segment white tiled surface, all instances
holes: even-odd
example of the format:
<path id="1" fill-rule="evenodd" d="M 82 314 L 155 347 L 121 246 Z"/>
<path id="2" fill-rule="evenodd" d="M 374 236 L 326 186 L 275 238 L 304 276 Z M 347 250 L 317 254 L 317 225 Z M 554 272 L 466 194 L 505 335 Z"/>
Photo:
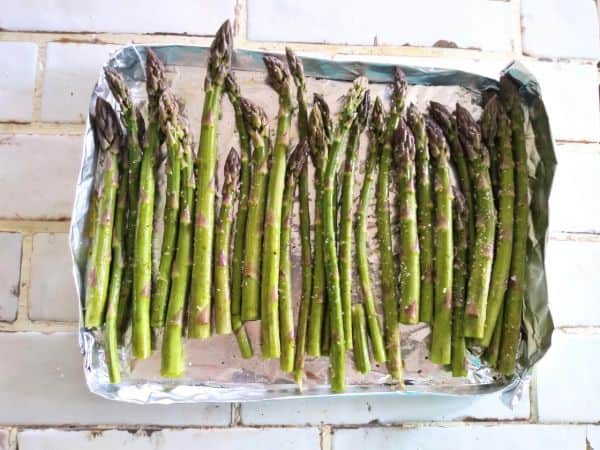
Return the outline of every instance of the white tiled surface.
<path id="1" fill-rule="evenodd" d="M 0 427 L 0 450 L 10 450 L 9 446 L 10 430 L 8 429 L 1 429 Z"/>
<path id="2" fill-rule="evenodd" d="M 0 121 L 7 121 L 26 122 L 32 120 L 34 87 L 37 61 L 37 45 L 32 43 L 18 42 L 0 42 L 0 60 L 4 62 L 0 71 Z"/>
<path id="3" fill-rule="evenodd" d="M 0 373 L 0 397 L 3 405 L 18 405 L 18 407 L 0 407 L 0 425 L 90 425 L 94 424 L 123 425 L 150 424 L 163 425 L 229 426 L 231 415 L 229 405 L 210 404 L 206 405 L 184 405 L 172 406 L 160 405 L 146 406 L 127 404 L 103 399 L 89 392 L 84 381 L 81 356 L 79 352 L 77 332 L 47 334 L 39 333 L 0 333 L 0 353 L 3 361 Z"/>
<path id="4" fill-rule="evenodd" d="M 18 307 L 19 280 L 21 255 L 21 245 L 22 239 L 20 234 L 16 233 L 0 233 L 0 321 L 15 321 Z"/>
<path id="5" fill-rule="evenodd" d="M 118 46 L 106 45 L 50 43 L 47 45 L 46 66 L 43 88 L 42 105 L 42 119 L 51 122 L 83 122 L 87 116 L 91 94 L 94 86 L 98 80 L 103 64 L 108 61 L 109 55 L 116 50 Z"/>
<path id="6" fill-rule="evenodd" d="M 585 331 L 577 335 L 573 332 L 555 331 L 553 337 L 552 347 L 537 368 L 537 387 L 539 419 L 543 422 L 578 422 L 591 423 L 600 421 L 600 392 L 597 374 L 600 369 L 600 329 Z"/>
<path id="7" fill-rule="evenodd" d="M 0 218 L 21 219 L 56 219 L 70 217 L 75 185 L 80 165 L 82 142 L 81 136 L 16 135 L 0 135 L 0 178 L 2 185 L 0 192 Z"/>
<path id="8" fill-rule="evenodd" d="M 587 426 L 587 442 L 590 450 L 595 450 L 600 449 L 600 426 Z"/>
<path id="9" fill-rule="evenodd" d="M 78 304 L 71 270 L 56 271 L 56 267 L 67 268 L 72 264 L 68 244 L 68 234 L 55 234 L 42 233 L 34 235 L 29 294 L 29 319 L 34 320 L 63 321 L 78 321 Z"/>
<path id="10" fill-rule="evenodd" d="M 21 0 L 6 2 L 0 17 L 0 28 L 8 30 L 35 31 L 99 32 L 120 33 L 169 33 L 211 35 L 225 19 L 233 17 L 235 0 L 204 0 L 200 2 L 192 0 L 172 0 L 166 4 L 158 0 L 150 0 L 140 3 L 131 1 L 107 0 L 102 1 L 54 0 L 51 5 L 44 0 Z"/>

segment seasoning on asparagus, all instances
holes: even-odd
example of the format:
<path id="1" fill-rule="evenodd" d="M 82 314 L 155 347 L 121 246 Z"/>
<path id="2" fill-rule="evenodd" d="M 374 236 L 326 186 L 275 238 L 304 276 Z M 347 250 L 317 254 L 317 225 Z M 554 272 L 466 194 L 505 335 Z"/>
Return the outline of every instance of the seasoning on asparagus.
<path id="1" fill-rule="evenodd" d="M 397 179 L 400 229 L 400 254 L 399 263 L 400 285 L 400 297 L 399 322 L 407 324 L 415 324 L 419 322 L 420 282 L 420 254 L 417 225 L 417 207 L 415 185 L 415 142 L 413 134 L 405 120 L 401 119 L 395 134 L 395 145 L 394 156 L 397 169 L 398 181 Z"/>
<path id="2" fill-rule="evenodd" d="M 278 295 L 280 252 L 281 218 L 282 203 L 285 180 L 286 165 L 289 146 L 292 111 L 292 97 L 290 77 L 282 61 L 275 57 L 265 55 L 263 59 L 268 73 L 267 82 L 278 93 L 279 101 L 278 122 L 273 152 L 271 156 L 271 162 L 265 212 L 263 249 L 260 293 L 261 297 L 261 342 L 263 358 L 274 358 L 280 356 L 279 320 L 279 304 Z"/>
<path id="3" fill-rule="evenodd" d="M 509 78 L 505 76 L 500 79 L 500 93 L 502 101 L 509 115 L 511 122 L 513 156 L 515 167 L 514 177 L 515 183 L 514 226 L 513 243 L 508 288 L 506 295 L 504 313 L 504 322 L 498 364 L 499 373 L 509 376 L 514 373 L 517 349 L 520 337 L 523 303 L 525 292 L 525 270 L 527 246 L 529 209 L 528 194 L 527 151 L 525 142 L 524 115 L 519 94 L 517 88 Z"/>
<path id="4" fill-rule="evenodd" d="M 215 228 L 216 234 L 215 242 L 214 289 L 215 327 L 216 334 L 229 334 L 232 330 L 231 310 L 230 265 L 231 234 L 233 218 L 233 206 L 237 193 L 241 161 L 235 149 L 231 148 L 224 166 L 224 179 L 222 187 L 221 203 Z"/>
<path id="5" fill-rule="evenodd" d="M 346 149 L 341 190 L 340 220 L 338 229 L 338 244 L 340 279 L 340 288 L 342 303 L 344 327 L 344 338 L 347 350 L 352 348 L 352 244 L 353 237 L 352 228 L 352 218 L 354 194 L 354 182 L 355 168 L 361 135 L 367 125 L 369 115 L 370 101 L 369 91 L 368 90 L 358 108 L 357 115 L 350 128 Z"/>
<path id="6" fill-rule="evenodd" d="M 119 177 L 120 130 L 117 117 L 111 106 L 103 98 L 98 98 L 95 107 L 94 128 L 99 150 L 99 157 L 100 183 L 95 193 L 97 208 L 97 213 L 94 237 L 90 245 L 92 246 L 91 255 L 87 262 L 86 275 L 86 284 L 85 323 L 86 328 L 99 328 L 103 325 L 109 284 L 113 225 Z"/>
<path id="7" fill-rule="evenodd" d="M 258 320 L 260 316 L 260 305 L 259 301 L 260 285 L 259 286 L 262 253 L 263 227 L 268 178 L 269 142 L 269 132 L 266 115 L 262 109 L 247 99 L 242 98 L 241 103 L 248 132 L 253 146 L 252 163 L 252 179 L 248 199 L 248 206 L 245 236 L 245 243 L 243 269 L 242 296 L 242 321 Z"/>
<path id="8" fill-rule="evenodd" d="M 417 217 L 420 257 L 420 297 L 419 318 L 421 322 L 432 323 L 433 319 L 434 299 L 434 264 L 433 221 L 434 214 L 433 195 L 433 187 L 431 181 L 429 151 L 424 117 L 412 103 L 407 110 L 407 120 L 414 136 L 415 142 L 415 164 L 417 207 Z"/>
<path id="9" fill-rule="evenodd" d="M 283 372 L 291 372 L 294 368 L 295 352 L 303 351 L 295 346 L 293 304 L 292 275 L 292 268 L 290 248 L 292 219 L 295 189 L 306 160 L 308 150 L 306 141 L 302 141 L 296 147 L 289 157 L 285 182 L 283 197 L 281 220 L 281 254 L 279 272 L 279 315 L 281 351 L 280 367 Z"/>
<path id="10" fill-rule="evenodd" d="M 370 278 L 370 270 L 368 258 L 367 237 L 367 229 L 368 209 L 375 179 L 375 172 L 379 156 L 381 141 L 384 130 L 384 112 L 381 97 L 376 97 L 372 111 L 369 129 L 369 142 L 363 180 L 356 217 L 355 233 L 356 239 L 356 259 L 363 301 L 366 312 L 366 317 L 375 361 L 382 363 L 386 361 L 385 348 L 383 340 L 379 316 L 376 310 L 375 301 Z"/>
<path id="11" fill-rule="evenodd" d="M 342 392 L 345 388 L 345 349 L 343 323 L 343 315 L 340 292 L 334 211 L 333 189 L 336 175 L 339 165 L 339 156 L 348 137 L 349 129 L 357 114 L 358 107 L 362 102 L 366 91 L 367 79 L 363 77 L 355 79 L 348 93 L 333 136 L 333 140 L 324 175 L 322 206 L 323 212 L 323 230 L 324 262 L 329 306 L 331 334 L 330 355 L 330 384 L 333 392 Z"/>
<path id="12" fill-rule="evenodd" d="M 454 377 L 462 377 L 467 375 L 466 358 L 466 340 L 464 336 L 464 316 L 465 296 L 467 276 L 467 253 L 468 249 L 467 236 L 467 227 L 468 215 L 464 197 L 459 189 L 453 189 L 453 249 L 454 253 L 453 266 L 452 297 L 453 308 L 452 329 L 452 344 L 451 353 L 452 373 Z"/>
<path id="13" fill-rule="evenodd" d="M 496 140 L 498 179 L 497 201 L 498 207 L 498 221 L 496 227 L 496 245 L 487 305 L 487 311 L 481 345 L 486 348 L 491 341 L 499 314 L 503 304 L 507 287 L 513 246 L 514 208 L 515 195 L 514 178 L 514 165 L 511 141 L 511 125 L 510 120 L 504 108 L 495 101 L 487 104 L 495 104 L 497 109 L 497 136 Z M 482 127 L 484 122 L 486 116 L 482 116 Z"/>
<path id="14" fill-rule="evenodd" d="M 452 304 L 453 262 L 452 209 L 452 196 L 450 176 L 449 147 L 441 128 L 432 120 L 428 118 L 426 122 L 426 130 L 428 135 L 429 149 L 433 162 L 435 209 L 435 225 L 434 232 L 435 254 L 434 309 L 434 317 L 432 331 L 430 359 L 433 363 L 446 365 L 451 363 Z"/>
<path id="15" fill-rule="evenodd" d="M 358 372 L 364 374 L 370 372 L 371 368 L 369 356 L 368 346 L 366 321 L 364 308 L 362 304 L 354 304 L 352 307 L 352 319 L 353 323 L 352 328 L 352 338 L 354 341 L 353 349 L 355 367 Z"/>
<path id="16" fill-rule="evenodd" d="M 214 232 L 217 148 L 217 128 L 220 112 L 225 77 L 230 68 L 231 57 L 233 42 L 231 24 L 227 20 L 219 29 L 211 46 L 204 89 L 205 93 L 197 161 L 197 186 L 195 204 L 195 228 L 190 300 L 188 312 L 189 320 L 187 329 L 189 338 L 205 339 L 210 336 L 210 330 Z"/>
<path id="17" fill-rule="evenodd" d="M 241 104 L 241 97 L 240 88 L 231 72 L 225 77 L 225 87 L 229 100 L 233 107 L 240 146 L 240 179 L 238 204 L 237 208 L 231 272 L 231 322 L 233 331 L 236 337 L 241 356 L 245 359 L 252 357 L 253 353 L 249 338 L 241 316 L 241 306 L 243 271 L 244 242 L 247 217 L 248 201 L 251 180 L 250 165 L 251 149 L 250 140 L 246 126 Z"/>
<path id="18" fill-rule="evenodd" d="M 179 216 L 176 251 L 171 274 L 171 283 L 161 353 L 161 373 L 163 377 L 174 378 L 181 376 L 184 370 L 183 334 L 184 316 L 192 265 L 193 215 L 195 182 L 194 165 L 192 146 L 192 138 L 187 126 L 183 125 L 183 135 L 179 138 L 183 146 L 183 158 L 181 170 L 181 184 L 182 192 Z M 172 127 L 168 125 L 166 131 L 167 145 L 172 144 L 178 137 Z"/>
<path id="19" fill-rule="evenodd" d="M 476 218 L 474 246 L 470 274 L 467 286 L 467 296 L 465 308 L 465 321 L 464 330 L 465 336 L 479 339 L 483 337 L 494 250 L 494 244 L 496 217 L 489 170 L 489 159 L 488 150 L 482 142 L 480 128 L 466 109 L 458 103 L 456 109 L 457 124 L 462 145 L 469 164 L 472 184 L 474 191 L 474 214 Z"/>
<path id="20" fill-rule="evenodd" d="M 498 200 L 498 192 L 499 171 L 498 150 L 496 146 L 496 142 L 498 131 L 498 118 L 500 102 L 497 93 L 489 93 L 486 99 L 484 96 L 484 108 L 479 121 L 481 130 L 482 140 L 489 152 L 490 166 L 490 178 L 496 204 L 496 208 L 499 209 Z"/>
<path id="21" fill-rule="evenodd" d="M 157 329 L 162 329 L 164 325 L 172 265 L 174 257 L 178 223 L 181 181 L 182 145 L 180 139 L 176 138 L 167 142 L 166 185 L 166 202 L 164 214 L 164 230 L 158 276 L 155 281 L 152 299 L 151 326 Z M 181 127 L 178 121 L 178 108 L 176 100 L 172 93 L 165 91 L 159 100 L 159 113 L 162 133 L 166 134 L 165 127 L 169 124 L 178 136 L 182 133 Z"/>
<path id="22" fill-rule="evenodd" d="M 377 180 L 376 201 L 376 213 L 377 231 L 379 242 L 382 299 L 384 314 L 384 333 L 387 355 L 386 359 L 389 375 L 398 383 L 403 384 L 403 366 L 400 348 L 400 334 L 398 324 L 399 315 L 398 313 L 399 297 L 392 243 L 389 191 L 390 179 L 390 171 L 392 160 L 392 140 L 403 111 L 407 84 L 405 76 L 400 69 L 396 67 L 394 79 L 391 109 L 386 121 L 385 131 L 382 141 L 382 148 L 379 161 L 379 172 Z"/>
<path id="23" fill-rule="evenodd" d="M 300 174 L 299 185 L 300 240 L 301 244 L 302 277 L 301 296 L 296 333 L 296 349 L 294 359 L 294 378 L 301 388 L 304 369 L 305 352 L 312 288 L 312 261 L 310 227 L 310 212 L 308 164 L 304 163 Z M 296 86 L 296 97 L 298 105 L 298 132 L 300 140 L 308 140 L 308 111 L 306 101 L 306 87 L 302 62 L 290 48 L 286 48 L 286 55 L 290 72 Z"/>

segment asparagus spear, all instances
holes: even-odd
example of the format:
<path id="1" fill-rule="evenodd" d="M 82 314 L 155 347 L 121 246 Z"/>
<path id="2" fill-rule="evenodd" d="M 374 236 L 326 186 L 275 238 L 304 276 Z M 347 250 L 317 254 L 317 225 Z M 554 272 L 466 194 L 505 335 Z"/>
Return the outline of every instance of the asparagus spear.
<path id="1" fill-rule="evenodd" d="M 361 289 L 362 293 L 373 351 L 374 359 L 381 363 L 385 362 L 386 358 L 379 316 L 376 310 L 374 297 L 371 285 L 367 245 L 367 223 L 369 202 L 375 180 L 375 171 L 379 155 L 381 141 L 384 130 L 384 112 L 381 97 L 376 97 L 372 111 L 369 129 L 369 143 L 364 175 L 364 180 L 362 185 L 357 213 L 355 233 L 356 237 L 356 257 Z"/>
<path id="2" fill-rule="evenodd" d="M 155 195 L 155 171 L 156 154 L 160 146 L 158 108 L 159 99 L 166 87 L 163 64 L 152 51 L 148 49 L 146 64 L 146 72 L 148 99 L 149 121 L 148 128 L 143 140 L 143 155 L 140 170 L 140 174 L 134 252 L 133 306 L 132 352 L 135 357 L 141 359 L 147 358 L 151 354 L 150 303 L 152 272 L 152 244 L 154 201 Z"/>
<path id="3" fill-rule="evenodd" d="M 104 99 L 98 98 L 95 107 L 94 127 L 101 159 L 98 167 L 101 172 L 101 179 L 100 184 L 95 194 L 97 198 L 97 222 L 95 226 L 95 234 L 92 243 L 91 257 L 87 262 L 85 318 L 85 328 L 100 328 L 103 324 L 108 291 L 111 259 L 111 242 L 119 176 L 118 172 L 120 145 L 120 131 L 116 115 L 111 107 Z"/>
<path id="4" fill-rule="evenodd" d="M 353 322 L 352 331 L 354 343 L 354 363 L 357 371 L 364 374 L 368 373 L 371 369 L 368 349 L 367 330 L 364 308 L 362 304 L 356 304 L 352 306 L 352 318 Z"/>
<path id="5" fill-rule="evenodd" d="M 231 310 L 230 271 L 230 243 L 233 218 L 232 214 L 233 206 L 237 192 L 241 161 L 235 149 L 231 148 L 224 166 L 224 179 L 222 189 L 221 204 L 216 224 L 214 283 L 215 327 L 216 334 L 230 334 L 232 329 Z"/>
<path id="6" fill-rule="evenodd" d="M 279 101 L 278 122 L 274 148 L 271 158 L 270 173 L 265 214 L 261 282 L 261 342 L 263 358 L 274 358 L 280 356 L 279 322 L 279 303 L 278 294 L 280 251 L 281 218 L 282 200 L 285 182 L 286 162 L 289 146 L 292 111 L 292 95 L 289 75 L 281 61 L 277 57 L 265 56 L 263 60 L 267 68 L 268 76 L 267 80 L 271 87 L 278 93 Z"/>
<path id="7" fill-rule="evenodd" d="M 432 323 L 434 304 L 433 273 L 434 269 L 433 220 L 433 188 L 431 183 L 429 151 L 424 117 L 412 103 L 407 110 L 407 119 L 415 139 L 416 192 L 417 198 L 417 217 L 420 257 L 420 299 L 419 316 L 421 322 Z"/>
<path id="8" fill-rule="evenodd" d="M 498 131 L 498 118 L 500 101 L 496 93 L 491 93 L 488 98 L 484 100 L 484 108 L 480 120 L 480 124 L 482 139 L 489 152 L 490 164 L 490 176 L 493 193 L 496 203 L 498 200 L 498 169 L 498 149 L 496 146 L 496 142 Z M 499 209 L 499 205 L 495 206 Z"/>
<path id="9" fill-rule="evenodd" d="M 347 349 L 352 349 L 352 239 L 352 212 L 354 196 L 354 173 L 360 140 L 360 136 L 364 130 L 368 121 L 370 102 L 369 90 L 367 92 L 358 108 L 357 115 L 350 128 L 346 150 L 345 161 L 341 186 L 340 220 L 338 230 L 339 249 L 340 289 L 342 301 L 344 328 L 344 338 Z"/>
<path id="10" fill-rule="evenodd" d="M 134 105 L 123 78 L 114 68 L 106 67 L 105 72 L 106 80 L 120 108 L 126 132 L 127 164 L 128 177 L 127 212 L 125 247 L 125 257 L 117 316 L 117 325 L 121 334 L 127 325 L 127 315 L 130 307 L 131 291 L 133 278 L 135 231 L 137 219 L 137 211 L 139 188 L 139 177 L 142 154 L 141 142 L 143 133 L 140 134 L 140 124 L 138 120 L 139 112 Z"/>
<path id="11" fill-rule="evenodd" d="M 433 326 L 431 343 L 430 360 L 437 364 L 449 364 L 451 360 L 452 307 L 453 261 L 452 216 L 452 197 L 450 177 L 449 154 L 449 147 L 442 130 L 434 121 L 428 118 L 426 122 L 426 129 L 428 137 L 430 154 L 433 159 L 435 206 L 435 226 L 434 230 L 435 252 L 434 312 Z"/>
<path id="12" fill-rule="evenodd" d="M 420 254 L 417 225 L 417 207 L 415 187 L 415 141 L 412 132 L 404 119 L 401 119 L 395 134 L 395 149 L 394 156 L 396 164 L 398 177 L 398 191 L 400 218 L 400 299 L 399 322 L 409 324 L 417 324 L 419 319 L 420 283 Z"/>
<path id="13" fill-rule="evenodd" d="M 312 290 L 312 265 L 310 223 L 309 182 L 308 164 L 305 163 L 300 174 L 299 185 L 299 204 L 301 247 L 302 275 L 301 297 L 296 332 L 296 350 L 294 360 L 294 375 L 296 381 L 301 388 L 304 369 L 304 364 L 311 296 Z M 290 72 L 296 86 L 296 97 L 298 105 L 298 132 L 300 140 L 308 140 L 308 111 L 306 103 L 306 87 L 302 62 L 291 49 L 286 48 L 286 55 Z"/>
<path id="14" fill-rule="evenodd" d="M 313 279 L 306 351 L 310 356 L 320 356 L 321 352 L 323 321 L 325 302 L 325 279 L 323 259 L 323 218 L 322 210 L 323 188 L 323 177 L 328 155 L 328 145 L 325 133 L 321 107 L 314 106 L 309 117 L 308 131 L 310 155 L 315 168 L 314 181 L 315 194 L 314 215 L 314 254 Z"/>
<path id="15" fill-rule="evenodd" d="M 494 235 L 496 219 L 489 169 L 489 157 L 487 148 L 481 141 L 480 129 L 468 111 L 457 103 L 456 115 L 460 139 L 469 162 L 474 193 L 476 225 L 476 231 L 471 269 L 467 287 L 467 296 L 465 310 L 465 322 L 464 331 L 466 337 L 483 338 L 492 265 L 494 254 Z"/>
<path id="16" fill-rule="evenodd" d="M 184 357 L 182 340 L 184 315 L 189 284 L 192 260 L 192 251 L 193 227 L 192 222 L 194 202 L 195 179 L 191 135 L 187 127 L 183 125 L 183 132 L 180 138 L 183 148 L 183 158 L 181 170 L 181 182 L 182 186 L 176 249 L 171 278 L 171 284 L 161 354 L 161 373 L 164 377 L 173 378 L 179 377 L 184 372 Z M 178 137 L 173 127 L 168 124 L 166 128 L 166 135 L 167 145 L 172 144 Z"/>
<path id="17" fill-rule="evenodd" d="M 266 115 L 262 109 L 243 97 L 241 103 L 248 132 L 253 146 L 252 165 L 252 171 L 253 175 L 248 198 L 248 208 L 245 234 L 244 267 L 242 287 L 242 321 L 255 320 L 259 318 L 259 283 L 261 263 L 261 252 L 263 233 L 263 226 L 268 178 L 269 134 Z"/>
<path id="18" fill-rule="evenodd" d="M 397 67 L 395 74 L 390 112 L 387 119 L 384 135 L 382 139 L 382 148 L 379 163 L 379 172 L 377 181 L 376 202 L 377 227 L 379 243 L 382 293 L 382 300 L 384 312 L 384 333 L 386 345 L 388 370 L 392 378 L 403 385 L 403 368 L 400 344 L 400 336 L 398 324 L 398 313 L 399 297 L 394 257 L 392 247 L 391 225 L 389 200 L 390 168 L 392 160 L 392 139 L 402 114 L 407 86 L 406 79 L 402 71 Z"/>
<path id="19" fill-rule="evenodd" d="M 496 368 L 497 367 L 502 335 L 504 312 L 504 303 L 500 309 L 495 327 L 490 341 L 483 354 L 483 359 L 488 363 L 490 367 Z"/>
<path id="20" fill-rule="evenodd" d="M 152 300 L 151 326 L 157 329 L 162 329 L 164 325 L 171 272 L 175 249 L 180 200 L 182 145 L 180 139 L 173 139 L 167 145 L 167 163 L 166 167 L 167 177 L 166 197 L 167 197 L 164 215 L 164 230 L 158 276 L 156 278 Z M 159 100 L 159 113 L 161 125 L 164 128 L 168 124 L 173 127 L 175 133 L 181 134 L 181 127 L 177 120 L 178 108 L 174 95 L 166 90 Z M 165 129 L 161 131 L 166 135 Z"/>
<path id="21" fill-rule="evenodd" d="M 483 339 L 480 344 L 485 348 L 490 344 L 496 325 L 497 320 L 504 301 L 505 292 L 507 288 L 513 242 L 514 205 L 515 198 L 514 177 L 514 165 L 511 142 L 511 122 L 502 106 L 497 106 L 497 147 L 498 154 L 497 158 L 498 180 L 498 219 L 496 231 L 496 250 L 493 264 L 490 287 L 487 304 L 487 314 L 485 320 Z"/>
<path id="22" fill-rule="evenodd" d="M 528 195 L 527 151 L 525 143 L 524 116 L 519 95 L 517 88 L 509 78 L 505 76 L 500 79 L 500 93 L 502 101 L 507 110 L 511 120 L 512 144 L 515 169 L 514 175 L 515 183 L 515 204 L 513 245 L 508 287 L 505 301 L 503 330 L 498 365 L 498 370 L 503 374 L 509 376 L 514 373 L 517 349 L 520 337 L 523 302 L 525 291 L 525 270 L 527 247 L 529 210 Z"/>
<path id="23" fill-rule="evenodd" d="M 295 348 L 293 311 L 292 268 L 290 250 L 291 228 L 292 224 L 294 196 L 297 181 L 305 164 L 308 149 L 306 141 L 302 141 L 296 147 L 289 157 L 282 203 L 281 248 L 281 254 L 279 274 L 279 308 L 281 352 L 280 367 L 283 372 L 291 372 L 294 368 L 295 353 L 302 350 Z"/>
<path id="24" fill-rule="evenodd" d="M 315 93 L 313 95 L 313 102 L 315 107 L 320 111 L 322 119 L 324 132 L 328 146 L 330 146 L 333 140 L 333 122 L 331 116 L 330 109 L 324 97 L 321 94 Z"/>
<path id="25" fill-rule="evenodd" d="M 189 338 L 207 339 L 210 335 L 211 301 L 213 262 L 213 248 L 214 232 L 217 148 L 217 128 L 220 112 L 224 81 L 230 67 L 233 42 L 231 24 L 227 20 L 219 29 L 211 46 L 204 89 L 205 93 L 197 161 L 198 188 L 196 192 L 195 207 L 195 228 L 190 302 L 188 311 L 189 315 L 188 334 Z"/>
<path id="26" fill-rule="evenodd" d="M 344 107 L 338 120 L 337 127 L 333 135 L 333 140 L 323 179 L 322 209 L 323 213 L 323 227 L 324 263 L 330 312 L 331 341 L 330 356 L 331 363 L 330 372 L 330 379 L 332 392 L 342 392 L 345 388 L 345 348 L 343 324 L 343 315 L 340 291 L 336 238 L 333 191 L 335 179 L 339 164 L 339 157 L 347 138 L 352 121 L 356 118 L 358 107 L 362 102 L 366 91 L 367 79 L 363 77 L 356 78 L 346 96 Z"/>
<path id="27" fill-rule="evenodd" d="M 235 80 L 232 71 L 225 77 L 225 87 L 229 100 L 233 107 L 240 146 L 240 155 L 241 163 L 239 176 L 240 180 L 238 205 L 236 217 L 235 233 L 233 251 L 231 277 L 231 318 L 232 328 L 236 338 L 241 355 L 245 359 L 252 357 L 253 351 L 241 315 L 244 244 L 245 232 L 251 177 L 250 168 L 251 148 L 249 135 L 246 126 L 241 104 L 241 95 L 239 86 Z"/>
<path id="28" fill-rule="evenodd" d="M 458 189 L 454 189 L 453 210 L 453 245 L 454 249 L 453 272 L 452 297 L 453 307 L 452 330 L 452 346 L 451 350 L 452 366 L 452 373 L 454 377 L 461 377 L 467 375 L 466 361 L 466 341 L 464 335 L 464 308 L 467 273 L 467 229 L 468 213 L 466 208 L 464 196 Z"/>

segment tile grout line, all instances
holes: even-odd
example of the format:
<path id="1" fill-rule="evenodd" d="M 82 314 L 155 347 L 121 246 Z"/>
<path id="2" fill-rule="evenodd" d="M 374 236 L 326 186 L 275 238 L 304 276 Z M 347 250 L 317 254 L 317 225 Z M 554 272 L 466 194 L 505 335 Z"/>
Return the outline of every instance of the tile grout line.
<path id="1" fill-rule="evenodd" d="M 231 413 L 230 426 L 233 427 L 238 427 L 242 426 L 241 407 L 241 403 L 237 402 L 231 404 Z"/>
<path id="2" fill-rule="evenodd" d="M 513 12 L 513 21 L 515 41 L 513 43 L 513 51 L 519 55 L 524 56 L 523 51 L 523 33 L 521 13 L 521 0 L 512 0 Z"/>
<path id="3" fill-rule="evenodd" d="M 537 377 L 537 371 L 534 367 L 533 373 L 530 384 L 530 394 L 529 392 L 530 400 L 530 421 L 535 424 L 539 424 L 539 409 L 538 400 Z"/>
<path id="4" fill-rule="evenodd" d="M 27 233 L 22 236 L 22 247 L 20 267 L 19 294 L 19 300 L 18 311 L 16 320 L 12 324 L 13 326 L 20 327 L 29 322 L 28 315 L 28 301 L 31 273 L 31 268 L 33 248 L 33 234 Z"/>
<path id="5" fill-rule="evenodd" d="M 46 64 L 46 59 L 47 47 L 46 43 L 39 43 L 38 48 L 36 70 L 36 76 L 34 86 L 34 91 L 32 100 L 33 104 L 33 112 L 32 117 L 34 122 L 38 122 L 41 121 L 42 107 L 42 100 L 44 80 Z"/>

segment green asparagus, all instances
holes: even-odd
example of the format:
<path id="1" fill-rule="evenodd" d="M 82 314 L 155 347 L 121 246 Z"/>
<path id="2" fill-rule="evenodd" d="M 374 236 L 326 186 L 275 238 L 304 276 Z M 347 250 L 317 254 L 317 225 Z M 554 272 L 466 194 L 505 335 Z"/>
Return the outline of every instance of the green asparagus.
<path id="1" fill-rule="evenodd" d="M 356 304 L 352 306 L 352 321 L 353 319 L 352 331 L 354 343 L 354 362 L 356 370 L 360 373 L 365 374 L 370 372 L 371 368 L 369 356 L 367 334 L 367 329 L 364 308 L 362 304 Z"/>
<path id="2" fill-rule="evenodd" d="M 468 216 L 464 197 L 458 188 L 452 191 L 454 195 L 453 204 L 453 245 L 454 249 L 453 272 L 452 297 L 453 308 L 452 329 L 452 344 L 451 353 L 452 373 L 454 377 L 462 377 L 467 375 L 466 358 L 466 340 L 464 336 L 464 313 L 467 273 L 467 224 Z"/>

